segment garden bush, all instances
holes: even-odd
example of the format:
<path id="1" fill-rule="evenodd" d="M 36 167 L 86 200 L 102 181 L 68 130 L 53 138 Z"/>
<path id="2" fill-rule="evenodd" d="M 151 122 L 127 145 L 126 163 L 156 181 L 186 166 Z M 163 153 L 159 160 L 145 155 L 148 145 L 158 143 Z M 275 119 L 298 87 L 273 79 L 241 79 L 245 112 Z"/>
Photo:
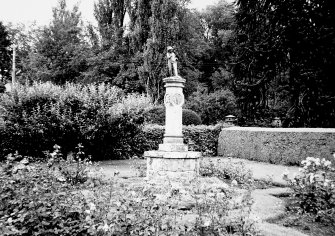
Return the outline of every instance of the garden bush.
<path id="1" fill-rule="evenodd" d="M 85 220 L 85 214 L 84 214 L 86 202 L 84 196 L 80 194 L 73 194 L 79 188 L 63 182 L 57 181 L 50 171 L 44 164 L 36 163 L 32 165 L 26 165 L 18 169 L 16 160 L 8 159 L 6 164 L 2 165 L 3 169 L 0 173 L 0 235 L 4 236 L 9 235 L 25 236 L 32 235 L 62 235 L 66 236 L 79 235 L 89 235 L 89 225 Z"/>
<path id="2" fill-rule="evenodd" d="M 183 126 L 184 143 L 189 144 L 189 150 L 197 151 L 201 152 L 205 155 L 209 155 L 213 156 L 217 155 L 218 138 L 222 127 L 221 125 L 211 126 L 199 125 L 201 126 Z M 158 148 L 159 144 L 163 142 L 164 132 L 164 126 L 156 125 L 146 125 L 143 130 L 143 142 L 142 140 L 144 150 L 157 150 Z"/>
<path id="3" fill-rule="evenodd" d="M 153 124 L 164 125 L 165 123 L 165 107 L 163 106 L 156 106 L 146 112 L 144 115 L 145 122 L 149 124 Z"/>
<path id="4" fill-rule="evenodd" d="M 200 175 L 203 176 L 214 176 L 219 178 L 223 180 L 234 181 L 239 184 L 244 184 L 249 183 L 252 179 L 252 173 L 250 169 L 246 168 L 245 164 L 242 162 L 234 162 L 230 159 L 226 162 L 221 162 L 220 158 L 215 160 L 210 159 L 209 160 L 203 161 L 200 166 Z"/>
<path id="5" fill-rule="evenodd" d="M 85 147 L 85 153 L 92 155 L 93 160 L 129 158 L 135 154 L 139 155 L 141 148 L 137 144 L 137 135 L 141 133 L 141 126 L 143 122 L 143 112 L 151 107 L 150 99 L 142 95 L 135 94 L 125 95 L 121 89 L 102 84 L 98 85 L 87 85 L 67 84 L 63 87 L 54 85 L 50 83 L 36 83 L 31 86 L 18 86 L 10 93 L 2 94 L 0 98 L 0 111 L 3 116 L 4 124 L 0 129 L 0 161 L 6 154 L 17 151 L 25 155 L 44 157 L 43 151 L 52 149 L 55 143 L 61 146 L 64 154 L 73 151 L 78 143 L 82 143 Z"/>
<path id="6" fill-rule="evenodd" d="M 182 121 L 183 125 L 200 125 L 201 123 L 201 119 L 199 115 L 195 112 L 191 110 L 187 109 L 183 109 L 182 117 Z"/>
<path id="7" fill-rule="evenodd" d="M 290 184 L 293 189 L 293 194 L 290 202 L 288 208 L 296 211 L 301 214 L 311 214 L 315 220 L 332 224 L 333 226 L 335 223 L 335 169 L 331 162 L 331 161 L 324 159 L 309 157 L 306 160 L 302 161 L 302 168 L 299 169 L 299 174 L 292 179 L 288 179 L 288 173 L 284 173 L 283 176 Z M 335 160 L 335 153 L 334 158 Z"/>
<path id="8" fill-rule="evenodd" d="M 146 123 L 153 124 L 164 125 L 165 123 L 165 107 L 161 106 L 157 106 L 145 112 L 145 119 Z M 202 124 L 200 116 L 195 112 L 189 109 L 183 109 L 182 112 L 182 121 L 183 125 L 198 125 Z"/>

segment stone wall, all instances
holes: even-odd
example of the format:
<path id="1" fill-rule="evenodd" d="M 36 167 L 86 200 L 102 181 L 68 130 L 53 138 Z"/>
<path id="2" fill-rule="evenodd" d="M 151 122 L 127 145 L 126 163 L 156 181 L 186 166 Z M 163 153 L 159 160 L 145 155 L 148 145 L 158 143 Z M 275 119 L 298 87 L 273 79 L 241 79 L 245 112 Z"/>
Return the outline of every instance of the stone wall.
<path id="1" fill-rule="evenodd" d="M 247 127 L 232 127 L 223 129 L 222 130 L 219 137 L 218 146 L 218 156 L 229 156 L 278 164 L 298 164 L 308 156 L 331 159 L 334 161 L 332 154 L 335 153 L 335 129 L 327 128 L 269 128 Z"/>

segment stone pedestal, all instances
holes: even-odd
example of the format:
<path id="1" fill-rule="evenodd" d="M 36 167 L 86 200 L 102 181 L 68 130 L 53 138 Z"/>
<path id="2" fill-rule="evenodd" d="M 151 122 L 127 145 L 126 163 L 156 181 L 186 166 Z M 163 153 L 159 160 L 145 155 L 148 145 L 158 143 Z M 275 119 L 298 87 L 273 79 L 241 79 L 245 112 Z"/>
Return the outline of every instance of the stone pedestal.
<path id="1" fill-rule="evenodd" d="M 184 103 L 183 87 L 184 87 L 185 80 L 179 76 L 164 78 L 163 82 L 165 83 L 166 93 L 164 99 L 164 103 L 166 108 L 165 131 L 163 142 L 164 143 L 159 145 L 159 151 L 148 151 L 144 153 L 144 157 L 147 158 L 147 175 L 148 179 L 166 178 L 171 179 L 193 179 L 199 174 L 199 158 L 201 157 L 201 153 L 197 152 L 189 152 L 187 145 L 183 143 L 182 124 L 182 106 Z"/>
<path id="2" fill-rule="evenodd" d="M 197 152 L 169 152 L 163 151 L 157 150 L 159 151 L 149 151 L 144 154 L 147 159 L 147 175 L 148 179 L 167 179 L 171 180 L 176 179 L 185 179 L 190 180 L 196 178 L 199 172 L 199 158 L 201 157 L 201 153 Z"/>

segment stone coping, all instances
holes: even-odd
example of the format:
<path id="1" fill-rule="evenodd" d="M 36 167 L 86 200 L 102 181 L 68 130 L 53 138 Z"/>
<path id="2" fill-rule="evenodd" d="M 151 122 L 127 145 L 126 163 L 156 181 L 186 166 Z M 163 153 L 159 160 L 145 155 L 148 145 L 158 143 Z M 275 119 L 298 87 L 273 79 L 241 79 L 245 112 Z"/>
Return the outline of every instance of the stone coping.
<path id="1" fill-rule="evenodd" d="M 235 127 L 224 128 L 224 130 L 241 131 L 247 131 L 266 132 L 295 132 L 314 133 L 335 133 L 335 128 L 275 128 L 255 127 L 245 127 L 233 126 Z"/>
<path id="2" fill-rule="evenodd" d="M 201 157 L 201 152 L 195 152 L 191 151 L 183 152 L 175 152 L 165 151 L 161 151 L 157 150 L 159 151 L 147 151 L 144 153 L 144 157 L 156 158 L 160 158 L 177 159 L 197 159 Z"/>
<path id="3" fill-rule="evenodd" d="M 185 79 L 178 75 L 179 76 L 174 76 L 168 77 L 163 79 L 163 82 L 165 83 L 169 82 L 167 83 L 175 83 L 173 82 L 181 83 L 185 83 L 186 81 L 186 79 Z"/>

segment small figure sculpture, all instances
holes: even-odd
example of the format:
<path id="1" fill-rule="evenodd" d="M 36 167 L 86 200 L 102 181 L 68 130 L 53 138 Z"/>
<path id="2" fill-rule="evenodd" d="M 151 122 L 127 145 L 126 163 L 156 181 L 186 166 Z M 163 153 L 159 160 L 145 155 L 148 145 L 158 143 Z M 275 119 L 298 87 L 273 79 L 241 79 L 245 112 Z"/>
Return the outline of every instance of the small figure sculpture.
<path id="1" fill-rule="evenodd" d="M 168 65 L 169 75 L 172 76 L 178 76 L 177 65 L 177 60 L 178 60 L 174 52 L 173 53 L 173 48 L 170 46 L 168 46 L 167 49 L 167 53 Z"/>

